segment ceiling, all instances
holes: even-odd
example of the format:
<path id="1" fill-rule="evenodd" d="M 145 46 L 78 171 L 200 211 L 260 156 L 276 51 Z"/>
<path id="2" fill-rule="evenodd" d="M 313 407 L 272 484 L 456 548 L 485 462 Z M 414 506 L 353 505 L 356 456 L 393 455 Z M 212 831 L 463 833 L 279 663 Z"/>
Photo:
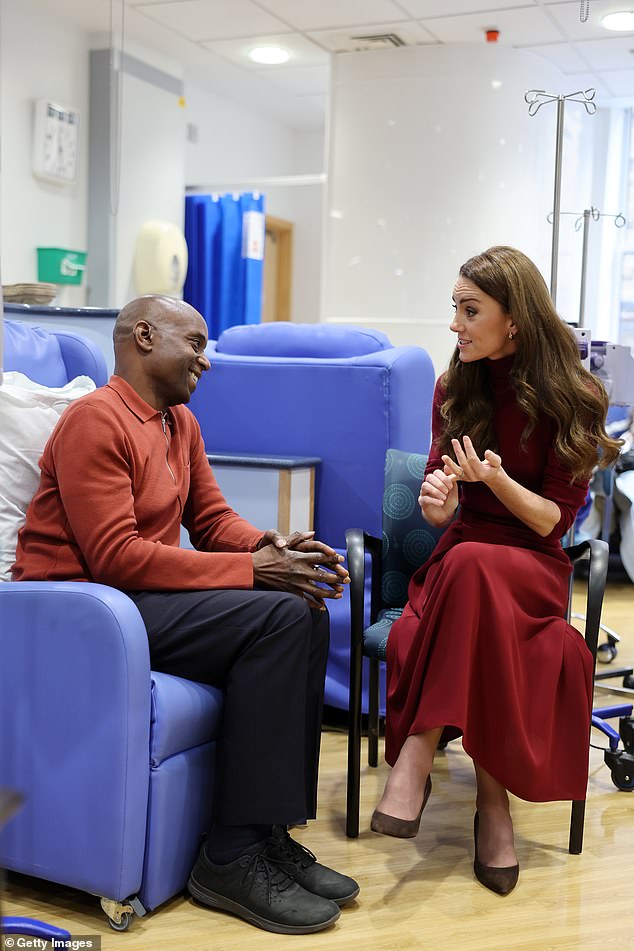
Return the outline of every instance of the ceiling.
<path id="1" fill-rule="evenodd" d="M 317 129 L 323 125 L 329 91 L 329 61 L 332 52 L 350 51 L 363 46 L 378 48 L 373 41 L 357 41 L 351 37 L 395 34 L 406 45 L 486 43 L 486 30 L 497 29 L 499 45 L 530 50 L 557 65 L 570 80 L 570 91 L 595 87 L 598 101 L 634 105 L 634 32 L 612 33 L 600 26 L 601 17 L 609 12 L 634 9 L 634 0 L 35 0 L 58 16 L 67 17 L 90 32 L 118 32 L 123 18 L 125 39 L 157 51 L 182 65 L 185 74 L 220 94 L 235 99 L 298 129 Z M 250 47 L 275 42 L 288 48 L 292 58 L 283 66 L 261 67 L 245 58 Z M 587 22 L 580 21 L 583 7 L 590 8 Z"/>

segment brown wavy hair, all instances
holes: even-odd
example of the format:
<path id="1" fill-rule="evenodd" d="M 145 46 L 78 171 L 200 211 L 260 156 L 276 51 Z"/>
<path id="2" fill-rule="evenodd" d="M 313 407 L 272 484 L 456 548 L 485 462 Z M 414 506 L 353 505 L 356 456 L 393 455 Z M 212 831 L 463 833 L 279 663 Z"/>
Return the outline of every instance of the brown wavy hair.
<path id="1" fill-rule="evenodd" d="M 460 276 L 471 281 L 482 291 L 497 301 L 512 319 L 517 329 L 515 358 L 510 376 L 520 406 L 529 418 L 521 439 L 524 446 L 540 415 L 547 414 L 554 422 L 554 448 L 561 462 L 571 470 L 573 480 L 588 477 L 597 463 L 604 468 L 618 457 L 620 441 L 610 438 L 604 428 L 609 401 L 602 383 L 582 366 L 576 340 L 571 329 L 557 314 L 544 279 L 535 265 L 525 254 L 511 247 L 497 246 L 471 258 L 460 269 Z M 451 439 L 469 434 L 480 456 L 486 448 L 497 449 L 493 425 L 493 402 L 485 362 L 480 360 L 462 364 L 457 348 L 442 379 L 446 397 L 440 408 L 445 430 L 438 443 L 442 453 L 451 454 Z"/>

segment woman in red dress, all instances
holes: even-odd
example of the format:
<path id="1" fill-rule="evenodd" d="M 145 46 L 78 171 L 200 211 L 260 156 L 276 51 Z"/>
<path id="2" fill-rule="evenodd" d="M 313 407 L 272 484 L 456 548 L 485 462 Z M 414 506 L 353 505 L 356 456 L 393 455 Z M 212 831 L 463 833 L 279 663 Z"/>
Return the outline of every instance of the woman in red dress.
<path id="1" fill-rule="evenodd" d="M 510 247 L 494 247 L 464 263 L 454 289 L 456 350 L 435 388 L 432 424 L 432 445 L 419 500 L 424 517 L 434 526 L 448 526 L 429 560 L 412 577 L 403 616 L 392 626 L 387 651 L 386 760 L 393 768 L 372 819 L 373 831 L 406 838 L 416 835 L 431 786 L 432 761 L 439 739 L 461 736 L 464 749 L 474 761 L 477 788 L 474 830 L 476 878 L 489 888 L 504 895 L 515 886 L 519 874 L 507 790 L 528 801 L 584 798 L 587 781 L 588 741 L 592 691 L 592 658 L 581 635 L 564 620 L 571 566 L 560 545 L 585 497 L 592 468 L 616 459 L 619 444 L 607 436 L 604 425 L 608 401 L 603 387 L 581 364 L 573 332 L 556 314 L 542 275 L 525 255 Z"/>

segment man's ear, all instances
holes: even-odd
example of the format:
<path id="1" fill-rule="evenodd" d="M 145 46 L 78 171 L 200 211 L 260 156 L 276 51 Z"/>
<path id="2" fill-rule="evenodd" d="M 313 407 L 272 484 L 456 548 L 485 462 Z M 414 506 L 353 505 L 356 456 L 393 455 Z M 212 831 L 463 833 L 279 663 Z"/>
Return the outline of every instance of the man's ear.
<path id="1" fill-rule="evenodd" d="M 151 352 L 153 345 L 153 339 L 154 329 L 151 324 L 144 320 L 140 320 L 136 322 L 133 330 L 133 334 L 137 347 L 141 350 L 147 353 Z"/>

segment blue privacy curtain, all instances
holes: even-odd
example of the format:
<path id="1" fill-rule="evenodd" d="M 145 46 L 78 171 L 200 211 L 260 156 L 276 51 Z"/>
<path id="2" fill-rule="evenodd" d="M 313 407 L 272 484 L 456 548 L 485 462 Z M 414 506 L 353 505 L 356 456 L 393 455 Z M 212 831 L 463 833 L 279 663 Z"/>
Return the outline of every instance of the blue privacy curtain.
<path id="1" fill-rule="evenodd" d="M 192 195 L 186 197 L 185 224 L 185 236 L 188 248 L 189 262 L 183 297 L 202 314 L 208 325 L 210 339 L 217 339 L 224 329 L 239 324 L 259 323 L 261 318 L 264 238 L 264 197 L 256 193 L 218 195 Z"/>

